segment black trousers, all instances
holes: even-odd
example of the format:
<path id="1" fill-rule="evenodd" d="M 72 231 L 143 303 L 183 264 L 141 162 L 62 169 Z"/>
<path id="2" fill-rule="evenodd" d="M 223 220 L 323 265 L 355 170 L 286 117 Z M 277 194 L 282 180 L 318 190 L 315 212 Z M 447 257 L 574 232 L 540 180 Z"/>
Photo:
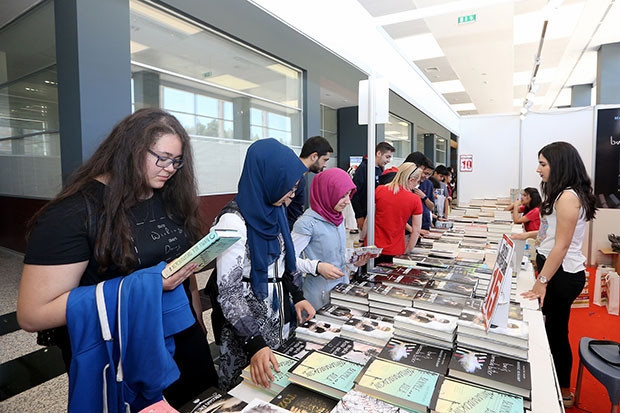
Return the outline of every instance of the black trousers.
<path id="1" fill-rule="evenodd" d="M 542 311 L 545 318 L 545 327 L 560 387 L 569 389 L 572 365 L 572 353 L 569 341 L 569 322 L 571 305 L 583 289 L 585 282 L 585 271 L 574 273 L 567 273 L 561 265 L 548 283 Z M 540 272 L 544 266 L 545 257 L 537 253 L 536 262 Z"/>

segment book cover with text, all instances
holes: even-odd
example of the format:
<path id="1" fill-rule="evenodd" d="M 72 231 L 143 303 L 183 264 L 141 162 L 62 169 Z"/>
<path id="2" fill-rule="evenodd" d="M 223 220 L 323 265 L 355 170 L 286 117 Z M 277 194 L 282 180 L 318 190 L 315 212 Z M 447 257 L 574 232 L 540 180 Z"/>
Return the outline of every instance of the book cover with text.
<path id="1" fill-rule="evenodd" d="M 396 338 L 392 338 L 381 351 L 378 356 L 380 358 L 438 373 L 444 376 L 448 371 L 448 366 L 450 362 L 452 351 L 424 344 L 404 341 Z"/>

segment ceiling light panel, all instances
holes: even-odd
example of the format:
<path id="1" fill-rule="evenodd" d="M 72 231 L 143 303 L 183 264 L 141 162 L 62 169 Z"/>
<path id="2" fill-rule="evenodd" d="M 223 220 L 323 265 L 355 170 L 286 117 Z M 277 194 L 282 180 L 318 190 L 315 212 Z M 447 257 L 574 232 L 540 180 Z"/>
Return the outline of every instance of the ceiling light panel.
<path id="1" fill-rule="evenodd" d="M 461 104 L 454 104 L 450 106 L 456 111 L 463 111 L 476 110 L 476 106 L 472 103 L 465 103 Z"/>
<path id="2" fill-rule="evenodd" d="M 584 7 L 585 2 L 580 2 L 558 8 L 554 14 L 549 18 L 549 22 L 545 36 L 545 40 L 552 39 L 566 38 L 571 36 L 574 32 Z M 534 12 L 515 15 L 513 23 L 514 41 L 514 45 L 539 42 L 544 21 L 546 17 L 541 11 Z"/>
<path id="3" fill-rule="evenodd" d="M 408 60 L 413 61 L 434 58 L 444 56 L 444 54 L 434 37 L 430 32 L 425 34 L 406 37 L 395 40 L 396 45 Z"/>
<path id="4" fill-rule="evenodd" d="M 466 90 L 460 80 L 452 80 L 450 81 L 438 82 L 434 82 L 432 85 L 433 87 L 438 93 L 443 94 L 459 92 L 463 92 Z"/>

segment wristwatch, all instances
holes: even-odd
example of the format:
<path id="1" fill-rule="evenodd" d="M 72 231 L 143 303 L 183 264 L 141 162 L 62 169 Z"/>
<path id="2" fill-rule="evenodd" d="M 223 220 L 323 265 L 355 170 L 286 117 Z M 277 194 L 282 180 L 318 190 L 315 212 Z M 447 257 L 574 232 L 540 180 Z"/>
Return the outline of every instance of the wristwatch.
<path id="1" fill-rule="evenodd" d="M 541 275 L 539 275 L 537 280 L 542 284 L 546 284 L 548 283 L 548 279 L 545 276 Z"/>

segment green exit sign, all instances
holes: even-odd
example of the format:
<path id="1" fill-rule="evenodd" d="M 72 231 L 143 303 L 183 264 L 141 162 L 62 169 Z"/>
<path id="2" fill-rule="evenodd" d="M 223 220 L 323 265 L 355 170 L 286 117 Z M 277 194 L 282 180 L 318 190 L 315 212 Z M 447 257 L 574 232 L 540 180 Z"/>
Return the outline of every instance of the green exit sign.
<path id="1" fill-rule="evenodd" d="M 458 24 L 462 24 L 475 22 L 476 20 L 476 14 L 471 14 L 469 15 L 463 16 L 459 16 L 458 19 Z"/>

